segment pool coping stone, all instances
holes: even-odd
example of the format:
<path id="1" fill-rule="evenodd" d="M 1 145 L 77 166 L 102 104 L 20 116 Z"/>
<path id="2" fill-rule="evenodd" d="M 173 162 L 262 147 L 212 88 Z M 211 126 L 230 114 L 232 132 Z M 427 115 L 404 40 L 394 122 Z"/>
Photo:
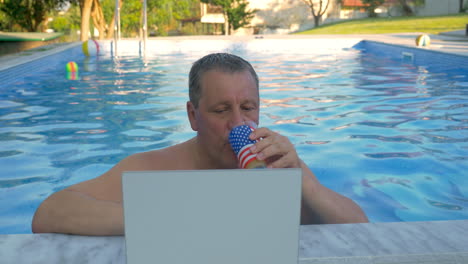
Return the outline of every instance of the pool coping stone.
<path id="1" fill-rule="evenodd" d="M 468 220 L 455 220 L 451 221 L 405 222 L 319 225 L 306 225 L 300 227 L 299 255 L 298 264 L 328 264 L 332 263 L 341 264 L 394 264 L 398 263 L 411 264 L 464 264 L 468 262 Z M 59 234 L 14 234 L 12 235 L 0 235 L 0 257 L 4 263 L 125 263 L 125 236 L 94 237 Z"/>

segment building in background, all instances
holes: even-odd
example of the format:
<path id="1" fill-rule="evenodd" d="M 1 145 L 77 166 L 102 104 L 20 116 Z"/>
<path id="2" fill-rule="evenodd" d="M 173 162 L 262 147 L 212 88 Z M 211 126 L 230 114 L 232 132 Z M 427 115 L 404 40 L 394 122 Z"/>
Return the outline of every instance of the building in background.
<path id="1" fill-rule="evenodd" d="M 225 17 L 224 17 L 222 8 L 218 6 L 215 6 L 211 4 L 202 3 L 200 4 L 201 10 L 201 16 L 200 21 L 203 25 L 205 24 L 212 25 L 213 30 L 212 34 L 218 35 L 222 34 L 222 31 L 224 27 L 225 21 Z"/>
<path id="2" fill-rule="evenodd" d="M 269 34 L 287 34 L 292 32 L 310 29 L 314 27 L 313 17 L 310 8 L 301 0 L 249 0 L 249 8 L 258 10 L 252 20 L 249 27 L 239 29 L 233 32 L 234 35 Z M 331 2 L 322 18 L 321 24 L 325 24 L 342 20 L 363 18 L 367 17 L 366 6 L 361 0 L 327 0 Z M 459 0 L 425 0 L 423 5 L 412 5 L 412 1 L 408 1 L 415 15 L 420 16 L 430 16 L 455 14 L 459 12 L 460 3 Z M 217 34 L 220 34 L 225 20 L 221 9 L 213 6 L 201 3 L 201 23 L 219 25 Z M 381 17 L 394 16 L 401 16 L 403 13 L 398 3 L 398 0 L 386 0 L 384 4 L 376 9 L 376 13 Z"/>
<path id="3" fill-rule="evenodd" d="M 285 34 L 296 31 L 309 29 L 313 27 L 313 18 L 309 7 L 301 0 L 249 0 L 249 8 L 258 10 L 252 20 L 249 27 L 239 29 L 233 32 L 234 35 L 267 34 Z M 201 22 L 215 24 L 224 23 L 224 17 L 221 10 L 217 10 L 209 5 L 201 3 L 201 7 L 202 11 Z M 322 18 L 323 21 L 332 19 L 336 20 L 339 16 L 339 12 L 337 8 L 336 0 L 330 0 L 330 5 Z"/>
<path id="4" fill-rule="evenodd" d="M 429 16 L 446 15 L 455 14 L 459 12 L 460 2 L 460 0 L 425 0 L 425 4 L 423 6 L 417 7 L 416 6 L 415 11 L 416 15 L 421 16 Z M 466 6 L 466 2 L 468 2 L 468 1 L 464 0 L 464 6 Z"/>
<path id="5" fill-rule="evenodd" d="M 420 4 L 415 4 L 416 1 L 408 0 L 407 2 L 410 7 L 416 16 L 427 16 L 450 15 L 459 13 L 460 9 L 460 0 L 425 0 Z M 363 18 L 367 16 L 365 9 L 365 4 L 363 4 L 361 0 L 342 0 L 340 19 L 350 19 Z M 393 16 L 402 16 L 403 12 L 398 0 L 385 0 L 385 3 L 376 10 L 380 17 Z M 462 6 L 466 6 L 467 0 L 463 0 Z"/>

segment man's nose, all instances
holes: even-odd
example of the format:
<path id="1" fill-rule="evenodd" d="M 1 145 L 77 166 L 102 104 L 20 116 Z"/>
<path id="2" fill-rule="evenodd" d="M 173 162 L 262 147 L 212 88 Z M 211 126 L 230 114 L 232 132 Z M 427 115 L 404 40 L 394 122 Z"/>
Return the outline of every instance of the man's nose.
<path id="1" fill-rule="evenodd" d="M 231 130 L 235 127 L 243 124 L 245 120 L 245 118 L 242 112 L 243 111 L 238 110 L 234 110 L 232 113 L 231 119 L 229 125 L 229 129 Z"/>

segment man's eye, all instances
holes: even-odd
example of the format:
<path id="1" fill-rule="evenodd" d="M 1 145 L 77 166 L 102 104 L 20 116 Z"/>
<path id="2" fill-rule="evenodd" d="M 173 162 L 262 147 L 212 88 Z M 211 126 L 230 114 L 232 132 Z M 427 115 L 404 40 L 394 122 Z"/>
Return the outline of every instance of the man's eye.
<path id="1" fill-rule="evenodd" d="M 255 109 L 255 107 L 243 107 L 243 110 L 246 111 L 251 111 Z"/>
<path id="2" fill-rule="evenodd" d="M 217 109 L 213 111 L 216 113 L 223 113 L 227 110 L 225 109 Z"/>

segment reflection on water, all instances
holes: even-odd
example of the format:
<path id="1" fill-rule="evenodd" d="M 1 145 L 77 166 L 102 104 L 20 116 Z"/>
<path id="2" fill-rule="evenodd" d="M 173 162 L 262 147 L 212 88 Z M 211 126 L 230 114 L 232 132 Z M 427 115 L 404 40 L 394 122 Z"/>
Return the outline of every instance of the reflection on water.
<path id="1" fill-rule="evenodd" d="M 263 83 L 261 92 L 263 107 L 262 124 L 287 133 L 297 146 L 301 156 L 315 172 L 324 184 L 347 195 L 360 203 L 372 221 L 402 221 L 453 219 L 468 219 L 468 204 L 457 197 L 466 197 L 468 190 L 468 180 L 464 177 L 468 168 L 468 151 L 467 114 L 468 100 L 467 86 L 468 74 L 432 73 L 424 68 L 379 58 L 372 54 L 360 54 L 350 52 L 337 61 L 328 60 L 325 67 L 312 58 L 299 62 L 293 67 L 287 67 L 293 63 L 284 62 L 279 65 L 274 61 L 264 66 L 258 66 Z M 399 188 L 392 185 L 391 175 L 401 176 L 406 188 Z M 459 186 L 459 195 L 453 195 L 452 185 Z M 426 176 L 438 180 L 427 182 Z M 304 136 L 294 136 L 299 133 Z M 424 188 L 417 187 L 424 184 Z"/>
<path id="2" fill-rule="evenodd" d="M 300 54 L 281 54 L 251 51 L 243 43 L 230 50 L 251 60 L 260 77 L 261 113 L 261 125 L 286 135 L 296 146 L 301 157 L 314 171 L 323 184 L 357 201 L 364 209 L 372 221 L 402 221 L 450 219 L 463 219 L 468 217 L 468 180 L 464 177 L 468 168 L 468 110 L 468 74 L 433 73 L 425 68 L 393 61 L 357 51 L 338 49 L 331 53 L 304 52 Z M 0 196 L 1 206 L 0 233 L 29 233 L 32 215 L 37 205 L 51 193 L 72 184 L 98 176 L 123 158 L 133 153 L 162 148 L 187 140 L 194 135 L 187 122 L 185 103 L 188 99 L 187 76 L 192 62 L 203 54 L 177 52 L 170 55 L 160 55 L 146 59 L 130 56 L 113 59 L 104 57 L 75 59 L 80 67 L 79 80 L 69 80 L 63 72 L 42 72 L 32 73 L 12 83 L 0 96 Z"/>

